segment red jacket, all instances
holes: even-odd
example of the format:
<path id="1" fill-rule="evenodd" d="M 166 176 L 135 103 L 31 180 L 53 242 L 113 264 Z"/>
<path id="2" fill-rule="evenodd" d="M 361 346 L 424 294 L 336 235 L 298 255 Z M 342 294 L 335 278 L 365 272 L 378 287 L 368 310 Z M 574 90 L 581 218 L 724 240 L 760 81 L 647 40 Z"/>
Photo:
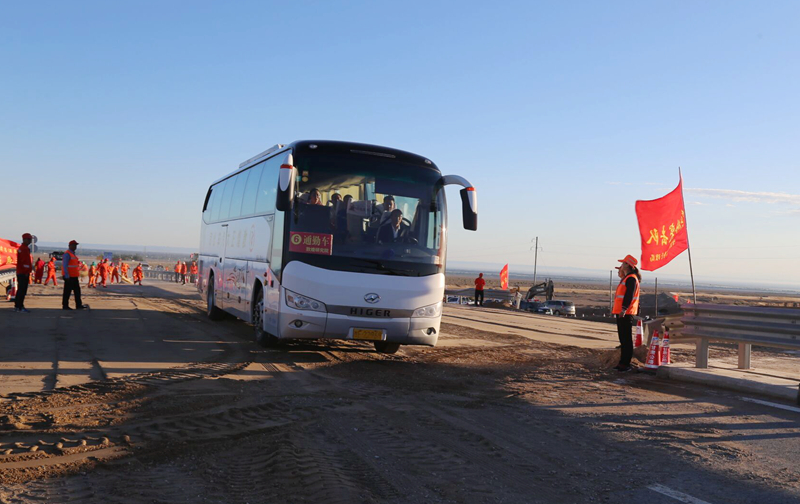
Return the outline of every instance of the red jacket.
<path id="1" fill-rule="evenodd" d="M 32 270 L 32 261 L 29 248 L 26 244 L 22 244 L 17 251 L 17 257 L 16 274 L 30 274 Z"/>

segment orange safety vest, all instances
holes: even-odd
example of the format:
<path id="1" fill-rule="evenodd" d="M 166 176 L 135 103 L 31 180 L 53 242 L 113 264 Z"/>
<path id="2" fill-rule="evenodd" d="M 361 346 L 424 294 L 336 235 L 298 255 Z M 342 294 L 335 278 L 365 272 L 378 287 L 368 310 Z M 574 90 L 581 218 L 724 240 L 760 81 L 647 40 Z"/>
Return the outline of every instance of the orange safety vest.
<path id="1" fill-rule="evenodd" d="M 78 257 L 69 250 L 65 251 L 65 253 L 68 257 L 67 271 L 69 278 L 79 278 L 81 265 Z"/>
<path id="2" fill-rule="evenodd" d="M 631 303 L 624 315 L 636 315 L 638 312 L 640 292 L 640 284 L 636 275 L 631 274 L 621 280 L 616 290 L 616 294 L 612 311 L 612 314 L 621 314 L 623 300 L 626 293 L 626 282 L 628 278 L 633 277 L 636 279 L 636 286 Z"/>

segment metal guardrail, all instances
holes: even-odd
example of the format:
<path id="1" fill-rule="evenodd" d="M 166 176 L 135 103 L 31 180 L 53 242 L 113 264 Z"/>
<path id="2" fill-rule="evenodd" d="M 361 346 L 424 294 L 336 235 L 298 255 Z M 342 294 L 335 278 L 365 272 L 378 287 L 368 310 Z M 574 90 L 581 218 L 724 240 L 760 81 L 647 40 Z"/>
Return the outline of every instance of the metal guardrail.
<path id="1" fill-rule="evenodd" d="M 153 279 L 167 281 L 172 282 L 176 282 L 176 274 L 174 271 L 160 270 L 149 269 L 151 270 L 143 270 L 143 275 L 145 279 Z M 194 283 L 194 280 L 191 274 L 187 273 L 186 275 L 187 279 L 187 283 Z"/>
<path id="2" fill-rule="evenodd" d="M 176 278 L 177 273 L 173 271 L 151 269 L 143 270 L 143 274 L 144 278 L 149 279 L 156 279 L 161 280 L 170 281 L 174 282 Z"/>
<path id="3" fill-rule="evenodd" d="M 10 281 L 16 277 L 16 267 L 0 270 L 0 282 L 4 283 Z"/>
<path id="4" fill-rule="evenodd" d="M 751 349 L 752 345 L 756 345 L 797 350 L 800 349 L 800 309 L 733 306 L 706 304 L 682 304 L 683 314 L 681 321 L 684 327 L 674 327 L 679 338 L 696 338 L 696 368 L 708 368 L 709 341 L 738 343 L 738 368 L 743 369 L 750 369 Z"/>
<path id="5" fill-rule="evenodd" d="M 484 289 L 484 297 L 486 300 L 493 299 L 497 299 L 503 301 L 510 301 L 514 299 L 514 293 L 508 290 L 492 289 Z M 474 298 L 475 294 L 475 290 L 471 288 L 467 288 L 465 289 L 446 289 L 445 294 L 447 296 L 453 296 Z"/>

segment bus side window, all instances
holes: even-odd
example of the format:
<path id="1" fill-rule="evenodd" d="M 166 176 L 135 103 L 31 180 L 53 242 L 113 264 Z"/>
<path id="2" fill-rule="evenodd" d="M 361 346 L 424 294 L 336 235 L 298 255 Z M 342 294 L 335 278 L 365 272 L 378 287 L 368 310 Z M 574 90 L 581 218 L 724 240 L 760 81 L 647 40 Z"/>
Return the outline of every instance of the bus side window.
<path id="1" fill-rule="evenodd" d="M 255 214 L 256 199 L 258 192 L 258 188 L 264 165 L 263 162 L 247 170 L 249 174 L 247 180 L 243 197 L 241 212 L 241 216 L 244 217 Z"/>
<path id="2" fill-rule="evenodd" d="M 284 243 L 284 230 L 285 212 L 275 212 L 275 216 L 272 224 L 272 247 L 270 259 L 269 261 L 271 270 L 272 270 L 280 280 L 280 276 L 282 267 L 282 259 Z"/>
<path id="3" fill-rule="evenodd" d="M 218 194 L 218 186 L 212 186 L 210 189 L 210 194 L 207 199 L 205 208 L 203 214 L 203 221 L 208 224 L 212 222 L 212 215 L 214 207 L 214 202 Z"/>
<path id="4" fill-rule="evenodd" d="M 256 203 L 256 214 L 265 214 L 274 212 L 277 192 L 278 174 L 282 160 L 285 156 L 280 154 L 265 161 L 262 175 L 258 187 L 258 191 Z"/>
<path id="5" fill-rule="evenodd" d="M 221 202 L 225 188 L 227 184 L 227 181 L 223 181 L 215 186 L 213 186 L 211 206 L 211 222 L 217 222 L 220 218 Z"/>
<path id="6" fill-rule="evenodd" d="M 229 217 L 229 212 L 231 204 L 232 195 L 235 183 L 235 176 L 226 181 L 221 202 L 221 206 L 219 216 L 219 220 L 227 220 Z"/>
<path id="7" fill-rule="evenodd" d="M 234 219 L 239 218 L 241 215 L 242 201 L 249 172 L 250 171 L 245 171 L 235 176 L 236 181 L 232 195 L 228 219 Z"/>

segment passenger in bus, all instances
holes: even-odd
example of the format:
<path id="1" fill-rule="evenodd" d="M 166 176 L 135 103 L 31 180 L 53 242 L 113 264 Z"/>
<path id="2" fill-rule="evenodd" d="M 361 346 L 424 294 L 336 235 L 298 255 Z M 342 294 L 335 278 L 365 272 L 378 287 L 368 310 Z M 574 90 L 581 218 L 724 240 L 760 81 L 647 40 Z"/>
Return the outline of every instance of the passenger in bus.
<path id="1" fill-rule="evenodd" d="M 339 203 L 342 201 L 342 197 L 340 193 L 335 193 L 331 196 L 329 204 L 335 208 L 337 208 Z"/>
<path id="2" fill-rule="evenodd" d="M 320 191 L 315 188 L 309 191 L 307 203 L 311 205 L 323 205 Z"/>
<path id="3" fill-rule="evenodd" d="M 377 236 L 379 243 L 398 243 L 405 242 L 408 236 L 409 226 L 402 222 L 403 218 L 402 210 L 395 209 L 391 212 L 387 223 L 380 227 Z"/>
<path id="4" fill-rule="evenodd" d="M 392 195 L 387 195 L 384 199 L 383 207 L 383 212 L 380 218 L 379 222 L 379 226 L 383 225 L 389 220 L 392 213 L 396 208 L 395 200 Z"/>

